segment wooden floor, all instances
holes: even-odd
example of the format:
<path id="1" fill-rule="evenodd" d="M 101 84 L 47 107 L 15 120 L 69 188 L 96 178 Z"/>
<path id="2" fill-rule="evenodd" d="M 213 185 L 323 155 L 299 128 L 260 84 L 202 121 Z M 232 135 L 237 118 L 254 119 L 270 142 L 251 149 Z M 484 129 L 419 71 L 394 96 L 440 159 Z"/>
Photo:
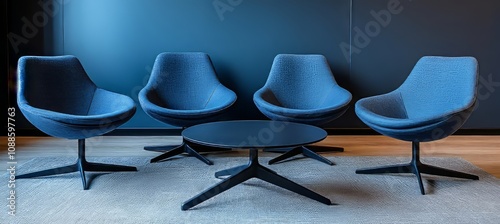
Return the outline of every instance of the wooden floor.
<path id="1" fill-rule="evenodd" d="M 421 143 L 421 156 L 446 157 L 461 157 L 500 179 L 500 136 L 451 136 L 445 139 L 428 143 Z M 322 155 L 344 156 L 411 156 L 411 143 L 397 140 L 382 136 L 330 136 L 317 145 L 345 147 L 345 152 L 339 153 L 327 153 Z M 146 145 L 160 145 L 181 143 L 181 138 L 173 136 L 163 137 L 153 136 L 149 137 L 135 136 L 106 136 L 87 139 L 87 156 L 101 156 L 152 157 L 160 154 L 141 150 Z M 76 156 L 77 141 L 45 137 L 16 137 L 16 160 L 20 164 L 34 157 L 67 156 Z M 7 137 L 0 137 L 0 164 L 1 174 L 7 169 Z M 246 152 L 231 152 L 230 156 L 247 156 Z"/>

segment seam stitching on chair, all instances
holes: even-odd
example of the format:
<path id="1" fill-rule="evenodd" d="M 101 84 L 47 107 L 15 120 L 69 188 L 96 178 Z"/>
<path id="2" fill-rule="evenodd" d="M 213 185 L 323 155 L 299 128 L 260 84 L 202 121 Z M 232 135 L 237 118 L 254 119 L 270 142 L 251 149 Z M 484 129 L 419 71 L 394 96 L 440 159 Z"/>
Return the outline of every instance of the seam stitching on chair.
<path id="1" fill-rule="evenodd" d="M 327 93 L 328 94 L 325 94 L 322 100 L 322 102 L 317 106 L 322 106 L 325 102 L 327 98 L 334 89 L 335 86 L 333 85 Z"/>
<path id="2" fill-rule="evenodd" d="M 209 102 L 213 96 L 217 88 L 221 85 L 223 84 L 219 83 L 213 90 L 210 96 L 206 102 L 203 108 L 206 108 Z"/>
<path id="3" fill-rule="evenodd" d="M 87 109 L 86 115 L 89 115 L 90 107 L 91 109 L 94 100 L 95 92 L 99 89 L 96 87 L 92 95 L 91 101 Z"/>
<path id="4" fill-rule="evenodd" d="M 405 118 L 408 119 L 409 117 L 407 112 L 406 107 L 404 103 L 404 100 L 403 100 L 401 92 L 398 92 L 399 98 L 401 102 L 403 109 L 404 115 L 405 113 Z"/>

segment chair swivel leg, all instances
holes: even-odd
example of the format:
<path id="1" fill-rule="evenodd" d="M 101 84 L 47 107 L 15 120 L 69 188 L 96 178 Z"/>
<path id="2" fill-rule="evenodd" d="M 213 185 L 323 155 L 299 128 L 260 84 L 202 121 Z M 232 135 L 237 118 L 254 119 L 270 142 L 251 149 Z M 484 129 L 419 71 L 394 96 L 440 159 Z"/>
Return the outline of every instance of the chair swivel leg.
<path id="1" fill-rule="evenodd" d="M 297 155 L 301 154 L 305 156 L 319 161 L 329 165 L 334 165 L 335 163 L 320 155 L 314 150 L 314 151 L 309 148 L 317 149 L 325 151 L 330 151 L 325 149 L 328 147 L 320 147 L 316 148 L 316 146 L 299 146 L 301 147 L 296 147 L 290 150 L 285 151 L 285 153 L 269 161 L 269 165 L 279 162 Z M 342 152 L 344 148 L 333 147 L 333 150 Z"/>
<path id="2" fill-rule="evenodd" d="M 200 151 L 227 151 L 226 149 L 222 149 L 210 147 L 203 146 L 187 142 L 183 142 L 181 145 L 175 146 L 146 146 L 144 150 L 155 151 L 162 151 L 159 149 L 167 149 L 169 150 L 160 155 L 150 160 L 151 163 L 155 163 L 172 157 L 180 154 L 185 153 L 190 156 L 192 156 L 209 165 L 213 165 L 213 162 L 208 159 L 199 153 L 196 149 L 200 149 Z"/>
<path id="3" fill-rule="evenodd" d="M 372 174 L 395 173 L 414 173 L 417 177 L 421 194 L 425 196 L 425 191 L 423 185 L 421 177 L 421 173 L 429 174 L 434 175 L 476 180 L 480 178 L 475 175 L 460 172 L 438 167 L 424 164 L 420 161 L 420 148 L 419 142 L 412 142 L 412 159 L 410 163 L 406 164 L 386 166 L 373 168 L 364 169 L 360 169 L 356 170 L 356 174 Z"/>
<path id="4" fill-rule="evenodd" d="M 95 163 L 87 162 L 85 155 L 85 139 L 78 139 L 78 158 L 76 163 L 71 165 L 40 171 L 35 172 L 16 176 L 17 179 L 21 179 L 38 177 L 70 173 L 79 171 L 81 178 L 84 190 L 89 189 L 89 185 L 86 180 L 85 171 L 108 172 L 131 171 L 137 171 L 137 167 L 108 164 Z"/>

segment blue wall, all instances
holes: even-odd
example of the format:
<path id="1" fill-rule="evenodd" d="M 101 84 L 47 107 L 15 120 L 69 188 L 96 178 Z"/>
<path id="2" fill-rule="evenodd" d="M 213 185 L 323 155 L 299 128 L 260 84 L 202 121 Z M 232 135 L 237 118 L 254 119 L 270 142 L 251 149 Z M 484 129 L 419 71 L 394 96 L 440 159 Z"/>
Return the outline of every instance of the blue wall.
<path id="1" fill-rule="evenodd" d="M 463 128 L 477 129 L 488 128 L 500 129 L 500 121 L 497 117 L 500 111 L 500 42 L 500 1 L 493 0 L 308 0 L 87 0 L 65 0 L 64 10 L 51 17 L 51 24 L 40 28 L 40 32 L 27 43 L 19 46 L 21 50 L 15 53 L 9 48 L 9 72 L 15 71 L 15 63 L 20 56 L 28 54 L 48 55 L 71 54 L 78 56 L 92 79 L 101 87 L 128 95 L 137 100 L 137 93 L 146 83 L 156 55 L 166 51 L 203 51 L 211 56 L 221 81 L 238 94 L 238 102 L 226 115 L 224 119 L 265 119 L 253 104 L 252 94 L 265 83 L 274 55 L 281 53 L 318 53 L 326 56 L 339 83 L 354 94 L 353 104 L 358 98 L 388 92 L 400 85 L 408 75 L 418 58 L 425 55 L 438 55 L 453 56 L 470 55 L 476 57 L 480 62 L 479 106 Z M 34 0 L 8 0 L 9 32 L 22 33 L 22 17 L 32 18 L 35 13 L 41 10 Z M 135 117 L 121 128 L 154 128 L 169 127 L 150 118 L 139 108 Z M 352 107 L 345 115 L 327 126 L 333 128 L 361 128 L 366 127 L 355 115 Z M 34 128 L 20 118 L 18 124 L 20 128 Z M 218 13 L 214 3 L 228 10 Z"/>
<path id="2" fill-rule="evenodd" d="M 233 109 L 226 115 L 226 119 L 264 119 L 253 103 L 252 94 L 265 83 L 274 55 L 281 53 L 317 53 L 326 55 L 341 84 L 348 85 L 348 64 L 338 49 L 339 42 L 349 42 L 349 1 L 313 0 L 261 0 L 243 1 L 238 5 L 232 6 L 226 1 L 220 0 L 234 10 L 218 13 L 212 1 L 192 0 L 92 0 L 80 1 L 74 0 L 66 5 L 64 21 L 65 53 L 78 56 L 92 78 L 99 86 L 128 95 L 137 100 L 137 93 L 145 85 L 155 58 L 159 53 L 167 51 L 203 51 L 211 56 L 221 81 L 238 94 L 238 100 Z M 148 117 L 141 109 L 136 116 L 123 127 L 131 128 L 154 127 L 166 126 Z"/>

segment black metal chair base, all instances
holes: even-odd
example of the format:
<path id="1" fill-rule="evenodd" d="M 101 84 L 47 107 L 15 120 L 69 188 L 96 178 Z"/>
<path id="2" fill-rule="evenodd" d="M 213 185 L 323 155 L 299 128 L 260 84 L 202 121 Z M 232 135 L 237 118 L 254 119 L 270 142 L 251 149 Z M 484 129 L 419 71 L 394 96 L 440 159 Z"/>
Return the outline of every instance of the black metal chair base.
<path id="1" fill-rule="evenodd" d="M 285 153 L 275 158 L 270 160 L 268 164 L 271 165 L 284 160 L 300 154 L 304 155 L 305 156 L 319 161 L 329 165 L 335 165 L 335 163 L 320 155 L 316 152 L 333 152 L 331 151 L 339 152 L 343 152 L 344 150 L 343 148 L 337 147 L 328 147 L 320 146 L 311 145 L 307 146 L 304 146 L 296 147 L 290 150 L 291 149 L 265 149 L 266 152 L 285 152 Z"/>
<path id="2" fill-rule="evenodd" d="M 90 162 L 86 161 L 85 154 L 85 139 L 78 139 L 78 158 L 76 163 L 71 165 L 40 171 L 35 172 L 16 176 L 17 179 L 21 179 L 38 177 L 62 174 L 76 172 L 80 172 L 81 177 L 84 190 L 88 190 L 90 183 L 88 183 L 85 175 L 85 171 L 94 172 L 106 172 L 137 171 L 136 167 L 118 165 L 97 163 Z"/>
<path id="3" fill-rule="evenodd" d="M 421 176 L 421 173 L 442 176 L 475 180 L 479 180 L 479 177 L 475 175 L 465 173 L 447 169 L 429 165 L 421 163 L 420 159 L 419 148 L 419 142 L 412 142 L 413 153 L 411 162 L 407 164 L 394 165 L 378 167 L 374 168 L 362 169 L 355 170 L 357 174 L 372 174 L 395 173 L 411 173 L 416 174 L 421 194 L 425 196 L 425 192 Z"/>
<path id="4" fill-rule="evenodd" d="M 143 148 L 148 151 L 153 151 L 164 152 L 164 153 L 150 160 L 151 163 L 155 163 L 172 157 L 178 155 L 185 153 L 189 156 L 192 156 L 209 165 L 213 165 L 213 162 L 208 159 L 199 153 L 200 152 L 228 151 L 232 149 L 223 149 L 205 146 L 184 141 L 181 145 L 169 146 L 147 146 Z"/>
<path id="5" fill-rule="evenodd" d="M 219 178 L 223 176 L 229 176 L 221 181 L 221 182 L 213 186 L 183 203 L 181 210 L 187 210 L 231 188 L 251 178 L 257 178 L 299 194 L 328 205 L 332 205 L 331 201 L 327 198 L 304 187 L 284 177 L 279 175 L 274 171 L 262 166 L 258 161 L 258 149 L 250 149 L 249 163 L 246 165 L 240 166 L 216 172 L 214 177 Z"/>

